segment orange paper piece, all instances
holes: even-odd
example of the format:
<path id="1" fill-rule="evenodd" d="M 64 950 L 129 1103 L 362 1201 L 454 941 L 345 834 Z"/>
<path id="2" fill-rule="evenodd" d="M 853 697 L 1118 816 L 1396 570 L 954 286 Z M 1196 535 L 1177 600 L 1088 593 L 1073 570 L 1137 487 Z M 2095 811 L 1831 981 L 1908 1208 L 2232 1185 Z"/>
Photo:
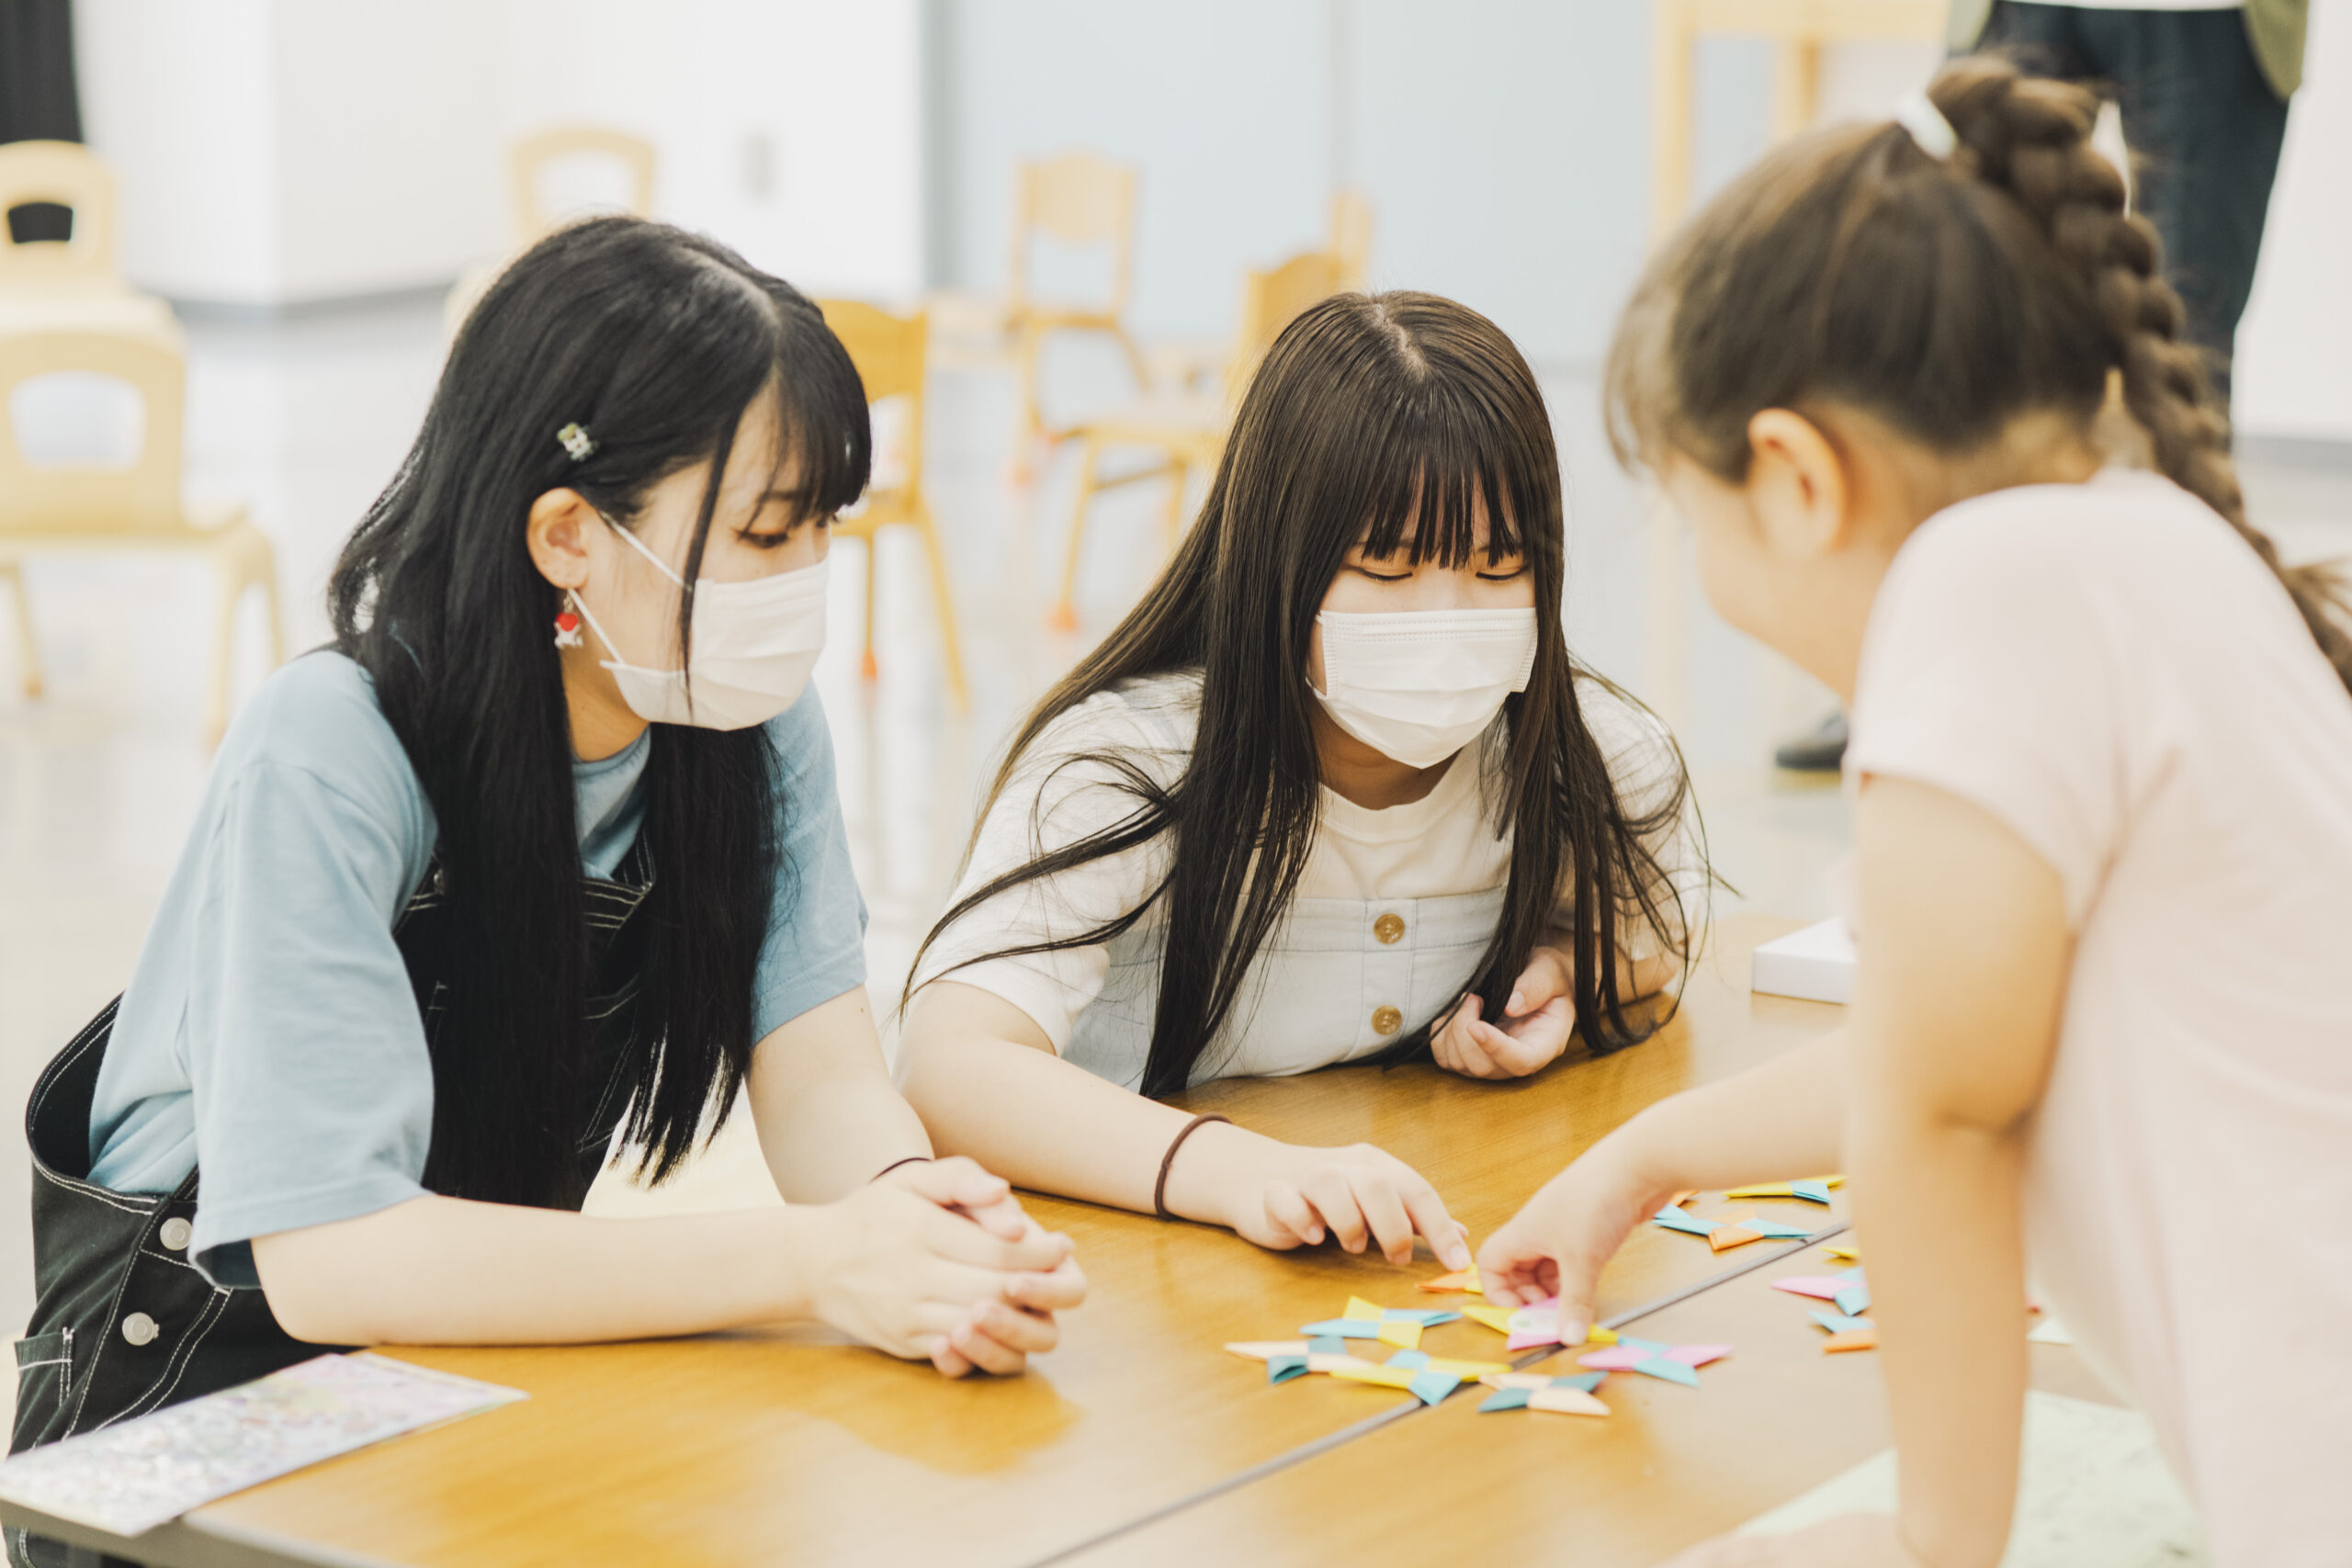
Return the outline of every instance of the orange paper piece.
<path id="1" fill-rule="evenodd" d="M 1824 1341 L 1822 1347 L 1825 1353 L 1835 1353 L 1875 1348 L 1875 1328 L 1849 1331 L 1832 1335 Z"/>
<path id="2" fill-rule="evenodd" d="M 1713 1251 L 1718 1252 L 1762 1239 L 1760 1233 L 1738 1224 L 1723 1224 L 1710 1232 L 1706 1238 Z"/>
<path id="3" fill-rule="evenodd" d="M 1668 1201 L 1667 1207 L 1679 1207 L 1699 1195 L 1699 1190 L 1687 1190 L 1676 1193 Z"/>
<path id="4" fill-rule="evenodd" d="M 1477 1271 L 1475 1267 L 1469 1269 L 1454 1271 L 1433 1279 L 1419 1282 L 1418 1289 L 1430 1292 L 1465 1292 L 1471 1293 L 1483 1293 Z"/>

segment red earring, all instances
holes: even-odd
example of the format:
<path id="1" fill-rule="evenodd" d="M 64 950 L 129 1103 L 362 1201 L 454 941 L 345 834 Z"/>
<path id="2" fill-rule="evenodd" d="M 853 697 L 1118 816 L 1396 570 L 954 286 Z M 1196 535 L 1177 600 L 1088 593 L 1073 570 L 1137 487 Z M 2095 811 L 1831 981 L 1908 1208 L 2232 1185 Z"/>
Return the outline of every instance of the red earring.
<path id="1" fill-rule="evenodd" d="M 554 622 L 556 629 L 555 643 L 560 648 L 581 646 L 580 616 L 567 608 L 557 615 Z"/>

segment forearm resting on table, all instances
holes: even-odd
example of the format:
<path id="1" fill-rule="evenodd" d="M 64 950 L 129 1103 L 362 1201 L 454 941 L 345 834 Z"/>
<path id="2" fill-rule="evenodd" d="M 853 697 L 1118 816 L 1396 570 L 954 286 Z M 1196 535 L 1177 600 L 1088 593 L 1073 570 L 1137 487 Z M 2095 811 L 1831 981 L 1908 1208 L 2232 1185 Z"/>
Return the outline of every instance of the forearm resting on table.
<path id="1" fill-rule="evenodd" d="M 1647 1108 L 1603 1140 L 1603 1146 L 1656 1181 L 1661 1190 L 1727 1188 L 1839 1170 L 1849 1088 L 1846 1032 L 1840 1030 L 1729 1078 L 1683 1092 Z"/>
<path id="2" fill-rule="evenodd" d="M 811 1009 L 770 1033 L 755 1050 L 746 1089 L 765 1161 L 779 1191 L 788 1202 L 830 1202 L 850 1194 L 896 1162 L 934 1152 L 921 1121 L 892 1081 L 862 987 Z"/>
<path id="3" fill-rule="evenodd" d="M 426 1195 L 356 1218 L 257 1237 L 252 1247 L 266 1297 L 281 1327 L 299 1339 L 329 1344 L 529 1344 L 576 1343 L 682 1335 L 809 1315 L 808 1243 L 820 1212 L 788 1208 L 652 1218 L 603 1219 L 564 1212 Z"/>

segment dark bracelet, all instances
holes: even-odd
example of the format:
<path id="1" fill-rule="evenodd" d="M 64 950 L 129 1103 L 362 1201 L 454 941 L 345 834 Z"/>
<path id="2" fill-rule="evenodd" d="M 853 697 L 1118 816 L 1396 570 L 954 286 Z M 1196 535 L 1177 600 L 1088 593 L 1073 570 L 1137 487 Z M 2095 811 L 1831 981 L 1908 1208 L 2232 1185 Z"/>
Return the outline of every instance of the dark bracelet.
<path id="1" fill-rule="evenodd" d="M 884 1168 L 869 1179 L 869 1185 L 899 1168 L 910 1164 L 930 1162 L 935 1156 L 912 1156 L 903 1157 Z"/>
<path id="2" fill-rule="evenodd" d="M 1165 1192 L 1173 1161 L 1180 1148 L 1192 1134 L 1204 1125 L 1214 1122 L 1230 1123 L 1229 1118 L 1220 1114 L 1198 1114 L 1177 1133 L 1167 1147 L 1159 1167 L 1154 1194 L 1154 1211 L 1159 1219 L 1172 1219 L 1177 1217 L 1166 1206 Z"/>

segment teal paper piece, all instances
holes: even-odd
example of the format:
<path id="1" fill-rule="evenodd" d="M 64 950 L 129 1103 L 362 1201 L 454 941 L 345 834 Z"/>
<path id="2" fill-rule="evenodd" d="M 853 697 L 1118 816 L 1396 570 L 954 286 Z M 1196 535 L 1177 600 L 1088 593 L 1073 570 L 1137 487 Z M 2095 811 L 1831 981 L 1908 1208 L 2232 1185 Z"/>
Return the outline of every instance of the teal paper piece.
<path id="1" fill-rule="evenodd" d="M 1441 1309 L 1385 1309 L 1383 1314 L 1385 1321 L 1418 1322 L 1424 1328 L 1460 1319 L 1463 1315 L 1459 1311 Z"/>
<path id="2" fill-rule="evenodd" d="M 1874 1327 L 1874 1324 L 1868 1318 L 1816 1310 L 1810 1313 L 1813 1319 L 1824 1328 L 1834 1334 L 1868 1330 Z"/>
<path id="3" fill-rule="evenodd" d="M 1479 1413 L 1495 1413 L 1523 1409 L 1527 1406 L 1530 1391 L 1522 1388 L 1509 1388 L 1497 1391 L 1478 1405 Z M 1565 1382 L 1577 1380 L 1555 1380 Z"/>
<path id="4" fill-rule="evenodd" d="M 1376 1338 L 1379 1332 L 1380 1324 L 1367 1320 L 1336 1319 L 1303 1325 L 1297 1333 L 1311 1339 L 1320 1337 L 1338 1337 L 1350 1339 Z"/>
<path id="5" fill-rule="evenodd" d="M 1336 1334 L 1312 1337 L 1308 1342 L 1307 1350 L 1308 1355 L 1335 1355 L 1350 1353 L 1346 1340 Z"/>
<path id="6" fill-rule="evenodd" d="M 1602 1382 L 1607 1375 L 1605 1371 L 1589 1371 L 1554 1378 L 1550 1386 L 1574 1389 L 1589 1393 Z"/>
<path id="7" fill-rule="evenodd" d="M 1718 1222 L 1696 1217 L 1677 1207 L 1669 1207 L 1659 1212 L 1654 1218 L 1654 1223 L 1662 1227 L 1701 1236 L 1708 1235 L 1718 1227 Z"/>
<path id="8" fill-rule="evenodd" d="M 1397 1349 L 1388 1359 L 1385 1365 L 1407 1370 L 1419 1370 L 1427 1367 L 1431 1358 L 1426 1352 L 1417 1349 Z"/>
<path id="9" fill-rule="evenodd" d="M 1871 1292 L 1866 1285 L 1857 1284 L 1837 1292 L 1833 1300 L 1839 1312 L 1849 1316 L 1856 1316 L 1867 1311 L 1871 1303 Z"/>
<path id="10" fill-rule="evenodd" d="M 1463 1381 L 1453 1374 L 1422 1370 L 1415 1374 L 1408 1382 L 1408 1389 L 1426 1405 L 1435 1405 L 1454 1391 Z"/>
<path id="11" fill-rule="evenodd" d="M 1792 1192 L 1796 1197 L 1825 1205 L 1831 1203 L 1832 1200 L 1830 1190 L 1826 1184 L 1818 1180 L 1798 1180 L 1790 1184 Z"/>
<path id="12" fill-rule="evenodd" d="M 1649 1352 L 1655 1355 L 1661 1355 L 1675 1348 L 1666 1343 L 1631 1337 L 1621 1337 L 1617 1342 L 1620 1348 Z"/>
<path id="13" fill-rule="evenodd" d="M 1755 1217 L 1740 1220 L 1739 1224 L 1756 1232 L 1766 1239 L 1780 1240 L 1803 1239 L 1813 1234 L 1806 1227 L 1778 1221 Z"/>
<path id="14" fill-rule="evenodd" d="M 1696 1388 L 1701 1385 L 1696 1371 L 1684 1363 L 1661 1357 L 1652 1357 L 1634 1365 L 1631 1370 L 1636 1372 Z"/>
<path id="15" fill-rule="evenodd" d="M 1270 1384 L 1278 1384 L 1304 1375 L 1308 1371 L 1308 1362 L 1304 1355 L 1286 1355 L 1269 1356 L 1267 1362 L 1268 1381 Z"/>

